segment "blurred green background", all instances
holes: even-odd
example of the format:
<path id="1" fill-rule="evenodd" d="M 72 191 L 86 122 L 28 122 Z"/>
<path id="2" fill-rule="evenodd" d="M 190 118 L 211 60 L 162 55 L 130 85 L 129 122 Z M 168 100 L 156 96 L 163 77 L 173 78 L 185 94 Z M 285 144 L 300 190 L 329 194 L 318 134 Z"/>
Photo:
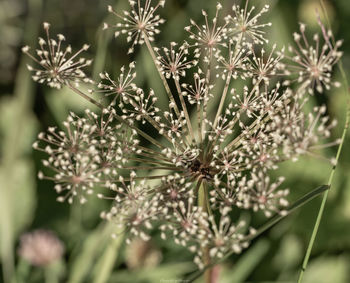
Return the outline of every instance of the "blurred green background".
<path id="1" fill-rule="evenodd" d="M 131 56 L 126 56 L 127 46 L 124 38 L 114 39 L 112 31 L 102 31 L 102 22 L 116 23 L 108 13 L 106 8 L 110 3 L 117 11 L 128 7 L 127 0 L 0 0 L 0 211 L 0 242 L 1 264 L 6 276 L 13 274 L 27 282 L 44 282 L 44 269 L 29 267 L 19 259 L 16 253 L 20 234 L 39 228 L 52 229 L 65 244 L 66 253 L 63 259 L 52 270 L 62 282 L 159 282 L 178 279 L 195 269 L 191 259 L 191 255 L 169 242 L 160 241 L 157 234 L 148 244 L 135 242 L 130 246 L 110 238 L 111 227 L 100 221 L 99 212 L 108 208 L 108 203 L 93 197 L 83 206 L 57 203 L 52 182 L 36 180 L 37 171 L 42 169 L 41 160 L 44 156 L 30 147 L 39 132 L 52 125 L 60 125 L 70 111 L 81 113 L 86 107 L 93 108 L 79 97 L 65 89 L 58 91 L 33 83 L 25 66 L 27 59 L 19 52 L 22 45 L 36 46 L 38 34 L 43 35 L 41 23 L 46 21 L 51 23 L 51 34 L 62 33 L 76 51 L 85 43 L 91 44 L 87 57 L 95 58 L 91 73 L 94 79 L 98 79 L 98 73 L 104 70 L 116 75 L 122 65 L 126 65 L 132 60 L 137 60 L 138 84 L 157 89 L 163 87 L 157 77 L 152 75 L 154 68 L 148 55 L 141 47 Z M 319 197 L 289 216 L 251 243 L 251 247 L 240 256 L 234 256 L 218 267 L 220 282 L 295 282 L 321 201 Z M 303 282 L 308 283 L 350 282 L 350 143 L 347 137 L 323 219 Z M 277 42 L 280 47 L 292 41 L 292 32 L 297 31 L 299 21 L 305 22 L 311 35 L 318 30 L 315 11 L 318 6 L 318 0 L 276 0 L 264 1 L 250 0 L 259 7 L 266 3 L 270 3 L 271 11 L 265 19 L 274 23 L 268 35 L 270 42 Z M 188 0 L 168 0 L 161 14 L 166 21 L 157 40 L 158 47 L 173 41 L 181 41 L 187 37 L 183 29 L 189 22 L 189 17 L 201 22 L 201 7 L 214 13 L 216 1 Z M 284 163 L 278 172 L 287 177 L 285 185 L 291 189 L 290 202 L 327 181 L 331 168 L 329 163 L 305 157 L 297 163 Z M 350 0 L 328 0 L 326 5 L 336 39 L 345 39 L 342 47 L 344 68 L 349 74 L 350 60 Z M 333 132 L 333 139 L 340 137 L 344 121 L 346 94 L 343 88 L 331 90 L 324 95 L 310 98 L 318 104 L 327 103 L 329 115 L 339 121 L 339 125 Z M 241 2 L 223 0 L 224 9 L 228 12 L 233 4 Z M 328 157 L 335 156 L 335 147 L 323 152 Z M 337 70 L 334 76 L 341 80 Z M 168 103 L 164 99 L 159 103 Z"/>

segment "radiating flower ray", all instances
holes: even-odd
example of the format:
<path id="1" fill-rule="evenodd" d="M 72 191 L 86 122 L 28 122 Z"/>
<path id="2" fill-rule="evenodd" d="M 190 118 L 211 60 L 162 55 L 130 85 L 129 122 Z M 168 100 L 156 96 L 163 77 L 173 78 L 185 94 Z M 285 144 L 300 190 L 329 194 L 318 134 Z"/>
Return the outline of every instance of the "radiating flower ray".
<path id="1" fill-rule="evenodd" d="M 208 215 L 199 207 L 195 205 L 193 197 L 189 197 L 186 201 L 180 201 L 174 204 L 172 208 L 172 213 L 167 214 L 165 217 L 168 223 L 161 225 L 160 229 L 162 232 L 162 238 L 164 239 L 168 237 L 169 233 L 173 239 L 176 243 L 185 247 L 190 247 L 190 251 L 196 253 L 200 252 L 200 240 L 205 240 L 206 237 L 204 228 L 207 224 Z"/>
<path id="2" fill-rule="evenodd" d="M 171 76 L 174 80 L 179 81 L 180 77 L 186 77 L 186 70 L 191 69 L 192 67 L 197 65 L 198 61 L 196 60 L 189 60 L 187 56 L 189 52 L 188 49 L 189 46 L 187 42 L 183 43 L 176 51 L 177 42 L 170 42 L 170 48 L 164 47 L 160 49 L 154 48 L 157 55 L 158 64 L 160 67 L 162 72 L 164 72 L 166 78 L 169 79 Z"/>
<path id="3" fill-rule="evenodd" d="M 204 51 L 204 60 L 206 61 L 210 60 L 207 57 L 209 53 L 214 53 L 219 46 L 224 46 L 228 45 L 224 41 L 227 37 L 226 33 L 227 31 L 226 27 L 228 23 L 227 22 L 222 26 L 218 24 L 219 16 L 219 12 L 222 8 L 222 6 L 219 2 L 216 6 L 216 13 L 211 24 L 208 19 L 208 15 L 206 11 L 202 10 L 202 14 L 205 19 L 205 25 L 198 25 L 195 21 L 191 19 L 190 22 L 191 25 L 185 27 L 185 30 L 190 34 L 189 38 L 195 41 L 194 45 L 198 47 L 195 50 L 196 57 L 199 57 L 203 49 Z"/>
<path id="4" fill-rule="evenodd" d="M 133 53 L 135 45 L 138 44 L 142 45 L 144 41 L 146 35 L 150 41 L 154 41 L 154 35 L 160 33 L 159 26 L 165 22 L 159 15 L 155 14 L 159 7 L 163 7 L 165 3 L 165 0 L 161 0 L 153 7 L 151 4 L 152 0 L 145 0 L 145 4 L 141 6 L 141 0 L 129 0 L 129 3 L 132 8 L 131 12 L 127 11 L 123 11 L 123 14 L 120 14 L 115 11 L 112 6 L 108 6 L 108 11 L 123 21 L 114 25 L 104 24 L 104 29 L 109 28 L 116 28 L 115 37 L 117 37 L 121 34 L 127 34 L 127 41 L 133 43 L 129 49 L 128 53 Z"/>
<path id="5" fill-rule="evenodd" d="M 149 240 L 148 230 L 152 229 L 152 221 L 157 220 L 160 214 L 166 214 L 165 208 L 159 207 L 158 204 L 161 198 L 161 194 L 150 194 L 150 189 L 146 184 L 144 180 L 137 184 L 134 178 L 136 174 L 132 171 L 130 174 L 130 181 L 125 181 L 123 177 L 120 177 L 118 182 L 111 185 L 111 190 L 115 191 L 118 194 L 113 198 L 114 204 L 110 211 L 101 213 L 101 217 L 109 221 L 113 221 L 120 230 L 127 230 L 130 234 L 130 236 L 134 236 L 142 238 L 144 240 Z M 99 198 L 107 198 L 100 194 Z M 130 243 L 130 239 L 128 237 L 126 242 Z M 115 233 L 114 236 L 118 236 Z"/>
<path id="6" fill-rule="evenodd" d="M 246 234 L 243 231 L 247 225 L 244 221 L 240 221 L 237 225 L 234 225 L 229 215 L 231 208 L 226 206 L 220 209 L 220 218 L 217 223 L 213 215 L 208 218 L 211 224 L 211 230 L 209 230 L 208 242 L 210 258 L 213 259 L 220 259 L 224 257 L 229 251 L 239 254 L 244 248 L 248 246 L 248 243 L 242 243 L 242 240 Z"/>
<path id="7" fill-rule="evenodd" d="M 250 89 L 246 86 L 244 86 L 243 91 L 243 97 L 232 88 L 231 92 L 233 101 L 237 101 L 230 107 L 234 107 L 239 110 L 242 110 L 240 114 L 240 115 L 245 114 L 250 118 L 257 114 L 255 114 L 259 109 L 259 103 L 261 98 L 258 94 L 259 92 L 256 88 Z"/>
<path id="8" fill-rule="evenodd" d="M 87 60 L 81 56 L 78 61 L 77 58 L 78 55 L 89 48 L 89 45 L 85 44 L 81 49 L 71 56 L 72 50 L 70 44 L 63 51 L 62 42 L 65 41 L 65 37 L 61 34 L 57 34 L 58 42 L 54 39 L 50 38 L 49 30 L 50 24 L 45 22 L 43 26 L 46 33 L 47 39 L 39 38 L 39 43 L 40 49 L 36 50 L 37 58 L 29 52 L 29 46 L 23 46 L 22 51 L 35 61 L 40 68 L 32 67 L 31 65 L 27 65 L 28 70 L 34 72 L 33 80 L 43 84 L 44 83 L 51 87 L 59 89 L 68 82 L 73 82 L 77 84 L 80 82 L 92 83 L 92 80 L 88 78 L 82 69 L 91 65 L 92 60 Z"/>
<path id="9" fill-rule="evenodd" d="M 285 65 L 281 61 L 284 56 L 284 49 L 277 53 L 276 57 L 273 56 L 277 45 L 273 45 L 272 50 L 265 60 L 265 52 L 264 48 L 261 49 L 260 58 L 256 53 L 252 47 L 251 51 L 253 55 L 251 60 L 248 56 L 247 60 L 249 63 L 247 64 L 248 72 L 253 79 L 253 83 L 259 80 L 263 82 L 267 85 L 269 85 L 271 78 L 285 75 L 284 68 L 285 70 Z"/>
<path id="10" fill-rule="evenodd" d="M 331 86 L 339 87 L 341 83 L 330 80 L 333 67 L 338 61 L 342 55 L 342 52 L 338 50 L 342 44 L 341 40 L 337 41 L 334 46 L 329 41 L 328 36 L 332 35 L 331 30 L 328 34 L 323 34 L 324 40 L 325 42 L 321 46 L 319 34 L 315 34 L 313 37 L 314 45 L 310 43 L 305 34 L 306 24 L 300 24 L 300 33 L 294 33 L 293 36 L 297 47 L 289 46 L 289 51 L 292 55 L 286 57 L 296 64 L 290 66 L 291 72 L 297 76 L 296 80 L 299 85 L 299 91 L 302 92 L 306 91 L 313 95 L 315 88 L 320 94 L 325 89 L 329 90 Z"/>
<path id="11" fill-rule="evenodd" d="M 228 47 L 228 56 L 225 56 L 219 53 L 216 55 L 217 59 L 220 64 L 216 66 L 216 69 L 222 71 L 217 73 L 215 77 L 220 77 L 224 80 L 226 80 L 228 76 L 232 76 L 233 79 L 237 79 L 239 75 L 243 80 L 246 78 L 246 67 L 247 69 L 246 63 L 249 55 L 252 52 L 248 49 L 230 41 Z"/>
<path id="12" fill-rule="evenodd" d="M 276 190 L 284 181 L 284 177 L 280 177 L 276 182 L 271 183 L 269 176 L 265 176 L 267 175 L 261 171 L 251 174 L 251 180 L 247 181 L 247 186 L 248 190 L 245 192 L 246 198 L 250 200 L 247 202 L 247 206 L 252 207 L 254 211 L 263 211 L 266 217 L 270 217 L 272 214 L 277 213 L 281 214 L 285 213 L 284 207 L 285 209 L 289 204 L 286 198 L 290 191 L 287 189 Z"/>
<path id="13" fill-rule="evenodd" d="M 136 84 L 133 82 L 136 76 L 136 72 L 134 71 L 135 67 L 135 62 L 129 63 L 129 69 L 127 72 L 124 66 L 120 69 L 120 74 L 117 79 L 118 80 L 113 80 L 107 72 L 100 73 L 100 77 L 103 81 L 98 84 L 98 90 L 90 90 L 91 92 L 95 92 L 104 94 L 107 98 L 109 96 L 113 96 L 113 101 L 112 99 L 111 105 L 113 106 L 122 94 L 125 97 L 132 97 L 137 89 Z"/>
<path id="14" fill-rule="evenodd" d="M 234 37 L 236 41 L 240 42 L 241 41 L 247 42 L 248 45 L 251 42 L 255 44 L 261 44 L 268 43 L 268 41 L 265 37 L 265 31 L 262 30 L 264 27 L 271 26 L 271 23 L 266 23 L 260 24 L 258 21 L 261 16 L 269 10 L 269 5 L 265 5 L 260 12 L 254 15 L 253 14 L 256 6 L 252 6 L 250 10 L 248 10 L 248 6 L 249 0 L 247 0 L 244 9 L 242 9 L 237 5 L 233 5 L 232 8 L 234 15 L 228 17 L 229 21 L 233 24 L 229 31 Z"/>

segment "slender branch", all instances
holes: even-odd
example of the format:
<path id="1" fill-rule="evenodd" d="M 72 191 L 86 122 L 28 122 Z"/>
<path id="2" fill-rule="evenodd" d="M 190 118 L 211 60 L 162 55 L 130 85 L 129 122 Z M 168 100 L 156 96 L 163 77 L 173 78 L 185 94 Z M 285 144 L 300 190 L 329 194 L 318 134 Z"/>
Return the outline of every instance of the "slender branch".
<path id="1" fill-rule="evenodd" d="M 184 100 L 183 95 L 181 91 L 181 86 L 180 88 L 179 80 L 176 79 L 174 75 L 174 79 L 176 87 L 179 97 L 184 113 L 186 120 L 188 129 L 192 140 L 196 140 L 195 139 L 194 135 L 190 118 L 188 113 L 186 104 Z"/>
<path id="2" fill-rule="evenodd" d="M 96 106 L 101 109 L 102 109 L 106 108 L 100 103 L 94 99 L 84 93 L 75 87 L 74 87 L 69 81 L 66 85 L 72 90 L 79 95 Z"/>
<path id="3" fill-rule="evenodd" d="M 150 42 L 146 33 L 144 33 L 144 38 L 146 45 L 158 72 L 161 79 L 165 88 L 167 94 L 170 100 L 174 107 L 174 110 L 177 116 L 180 117 L 180 112 L 178 108 L 173 95 L 171 91 L 167 81 L 162 72 L 159 66 L 158 61 L 155 54 L 152 46 Z"/>
<path id="4" fill-rule="evenodd" d="M 198 192 L 198 207 L 202 207 L 203 211 L 209 213 L 207 214 L 211 214 L 211 210 L 209 205 L 208 192 L 208 187 L 206 181 L 200 181 L 199 180 L 200 184 Z M 203 247 L 202 250 L 204 262 L 205 266 L 210 266 L 211 262 L 210 261 L 209 248 L 207 247 Z M 205 270 L 204 278 L 205 276 L 205 283 L 211 283 L 212 271 L 211 267 Z"/>
<path id="5" fill-rule="evenodd" d="M 198 102 L 197 105 L 197 112 L 196 110 L 197 114 L 197 120 L 198 126 L 197 133 L 198 131 L 199 140 L 200 144 L 201 144 L 203 140 L 201 132 L 201 124 L 202 118 L 201 120 L 202 116 L 201 113 L 202 113 L 201 109 L 203 108 L 201 106 Z"/>
<path id="6" fill-rule="evenodd" d="M 155 145 L 160 148 L 163 148 L 164 146 L 153 138 L 138 128 L 134 126 L 125 120 L 117 114 L 114 114 L 114 117 L 120 122 L 125 124 L 129 127 L 135 130 L 139 135 L 143 137 L 147 140 Z M 92 103 L 98 107 L 102 110 L 106 108 L 101 104 L 81 91 L 69 83 L 66 85 L 76 93 L 85 99 Z"/>
<path id="7" fill-rule="evenodd" d="M 225 85 L 218 109 L 216 115 L 213 126 L 213 128 L 215 128 L 218 122 L 218 119 L 222 111 L 227 94 L 231 79 L 232 73 L 232 71 L 230 71 L 227 75 L 227 77 Z"/>
<path id="8" fill-rule="evenodd" d="M 210 86 L 211 74 L 212 62 L 213 52 L 212 48 L 210 48 L 209 53 L 209 60 L 206 73 L 206 78 L 205 78 L 207 86 L 207 89 L 204 98 L 202 112 L 202 125 L 201 130 L 202 138 L 204 141 L 205 137 L 205 122 L 207 115 L 207 107 L 208 103 L 207 99 L 206 99 L 209 94 L 210 89 L 209 86 Z"/>

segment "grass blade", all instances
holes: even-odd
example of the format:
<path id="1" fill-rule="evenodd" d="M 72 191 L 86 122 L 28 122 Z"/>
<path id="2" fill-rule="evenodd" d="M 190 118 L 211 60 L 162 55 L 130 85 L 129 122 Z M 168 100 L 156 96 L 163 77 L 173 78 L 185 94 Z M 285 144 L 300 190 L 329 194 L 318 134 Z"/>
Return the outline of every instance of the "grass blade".
<path id="1" fill-rule="evenodd" d="M 305 271 L 310 257 L 313 246 L 318 230 L 323 214 L 329 190 L 327 190 L 324 195 L 322 201 L 310 239 L 305 256 L 303 261 L 301 270 L 298 279 L 298 283 L 301 283 Z M 339 145 L 336 156 L 335 163 L 336 164 L 338 163 L 345 139 L 347 131 L 349 127 L 350 119 L 350 98 L 348 95 L 347 101 L 346 114 L 346 118 L 341 138 L 341 142 Z M 346 94 L 349 94 L 349 86 L 347 78 L 341 61 L 339 61 L 339 69 L 342 76 Z M 328 17 L 327 11 L 324 5 L 323 0 L 320 0 L 321 6 L 327 22 L 327 25 L 330 26 L 330 23 Z M 336 167 L 336 165 L 334 165 L 331 171 L 328 182 L 328 186 L 330 187 L 332 183 Z M 333 45 L 335 40 L 332 37 Z"/>

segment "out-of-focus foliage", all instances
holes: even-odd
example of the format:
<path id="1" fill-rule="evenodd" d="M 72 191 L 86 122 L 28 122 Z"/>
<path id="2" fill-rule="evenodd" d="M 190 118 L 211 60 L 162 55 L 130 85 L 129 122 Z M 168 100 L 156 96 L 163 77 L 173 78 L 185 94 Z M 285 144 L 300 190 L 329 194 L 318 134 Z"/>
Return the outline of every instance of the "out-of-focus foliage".
<path id="1" fill-rule="evenodd" d="M 130 265 L 138 251 L 133 252 L 122 243 L 122 239 L 114 240 L 109 237 L 114 228 L 100 222 L 99 213 L 107 205 L 104 201 L 93 198 L 83 206 L 69 207 L 65 204 L 56 203 L 52 182 L 36 181 L 36 172 L 41 168 L 41 154 L 32 150 L 31 145 L 38 130 L 62 123 L 69 111 L 81 112 L 90 105 L 66 89 L 58 91 L 35 85 L 31 81 L 25 69 L 25 62 L 20 52 L 20 46 L 36 40 L 38 29 L 42 21 L 51 22 L 53 33 L 64 33 L 73 46 L 80 46 L 85 43 L 91 44 L 90 55 L 95 60 L 91 72 L 95 79 L 100 71 L 106 70 L 112 74 L 118 72 L 120 66 L 137 59 L 138 84 L 160 90 L 161 83 L 152 73 L 151 61 L 147 54 L 138 49 L 131 57 L 124 56 L 128 50 L 124 42 L 115 41 L 109 31 L 102 31 L 102 23 L 108 20 L 107 5 L 112 5 L 117 11 L 126 7 L 128 1 L 120 0 L 97 1 L 93 0 L 1 0 L 0 6 L 0 169 L 0 237 L 1 266 L 5 272 L 4 278 L 16 277 L 18 282 L 45 282 L 43 278 L 55 280 L 61 278 L 62 282 L 158 282 L 182 278 L 186 274 L 194 270 L 195 266 L 190 261 L 190 256 L 169 242 L 157 241 L 157 234 L 142 257 L 161 252 L 161 257 L 151 267 L 142 261 L 135 265 Z M 285 219 L 253 242 L 251 247 L 241 256 L 233 256 L 217 269 L 221 282 L 295 282 L 311 233 L 320 203 L 318 198 Z M 350 254 L 350 144 L 348 135 L 327 204 L 326 209 L 311 257 L 310 263 L 303 282 L 350 282 L 349 264 Z M 66 245 L 65 257 L 59 267 L 34 268 L 19 260 L 16 254 L 20 234 L 38 228 L 52 229 Z M 292 39 L 292 33 L 298 29 L 296 18 L 307 23 L 310 30 L 317 31 L 315 8 L 321 11 L 317 0 L 269 1 L 271 7 L 270 20 L 273 24 L 269 33 L 270 41 L 287 46 Z M 161 16 L 167 20 L 162 33 L 157 39 L 158 43 L 184 40 L 184 26 L 188 24 L 189 18 L 197 20 L 201 18 L 201 8 L 210 10 L 215 8 L 215 2 L 198 0 L 168 0 Z M 285 186 L 291 189 L 291 202 L 317 186 L 326 183 L 331 167 L 326 161 L 305 158 L 296 165 L 290 162 L 280 167 L 286 177 Z M 350 21 L 350 2 L 346 0 L 327 0 L 326 6 L 336 38 L 343 38 L 344 64 L 345 70 L 350 69 Z M 327 103 L 330 116 L 338 119 L 339 125 L 333 132 L 333 138 L 339 137 L 344 123 L 346 96 L 345 89 L 341 88 L 310 98 L 314 104 Z M 233 3 L 241 2 L 222 0 L 223 8 L 229 10 Z M 335 154 L 335 148 L 326 150 L 325 155 L 330 156 Z M 264 1 L 250 0 L 259 7 Z M 168 103 L 164 98 L 158 103 Z"/>
<path id="2" fill-rule="evenodd" d="M 0 51 L 0 83 L 4 83 L 9 82 L 14 79 L 15 73 L 15 68 L 17 53 L 17 49 L 21 42 L 21 39 L 23 35 L 23 22 L 21 17 L 24 12 L 24 1 L 16 0 L 4 0 L 0 2 Z"/>

